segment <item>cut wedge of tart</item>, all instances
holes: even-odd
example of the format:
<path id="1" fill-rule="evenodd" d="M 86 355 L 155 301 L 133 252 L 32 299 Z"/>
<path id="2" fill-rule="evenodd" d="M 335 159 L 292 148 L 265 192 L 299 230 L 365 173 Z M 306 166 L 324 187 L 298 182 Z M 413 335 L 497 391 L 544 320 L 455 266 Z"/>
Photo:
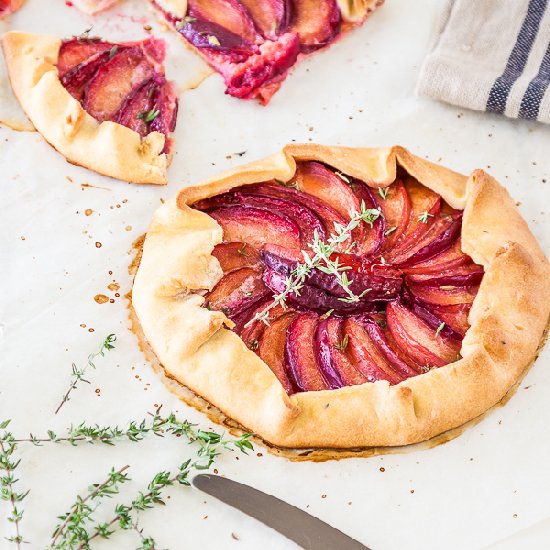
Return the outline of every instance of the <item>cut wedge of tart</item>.
<path id="1" fill-rule="evenodd" d="M 46 140 L 72 163 L 86 167 L 100 173 L 134 183 L 165 184 L 167 166 L 171 157 L 172 145 L 170 134 L 175 128 L 178 103 L 174 85 L 165 78 L 163 65 L 165 46 L 162 40 L 150 38 L 140 42 L 114 43 L 85 35 L 62 40 L 52 36 L 10 32 L 3 36 L 2 42 L 12 88 L 22 107 L 33 124 Z"/>
<path id="2" fill-rule="evenodd" d="M 144 243 L 142 259 L 134 281 L 132 303 L 144 336 L 168 376 L 197 394 L 227 416 L 273 445 L 288 448 L 348 448 L 403 445 L 426 440 L 475 418 L 500 401 L 535 358 L 550 315 L 550 266 L 506 190 L 480 169 L 466 177 L 416 157 L 401 147 L 386 149 L 359 149 L 292 144 L 273 157 L 232 170 L 197 187 L 185 189 L 156 212 Z"/>
<path id="3" fill-rule="evenodd" d="M 151 0 L 152 5 L 162 13 L 170 26 L 216 71 L 223 77 L 228 95 L 243 99 L 257 99 L 263 104 L 267 104 L 289 72 L 299 59 L 331 44 L 344 33 L 361 24 L 384 0 Z"/>

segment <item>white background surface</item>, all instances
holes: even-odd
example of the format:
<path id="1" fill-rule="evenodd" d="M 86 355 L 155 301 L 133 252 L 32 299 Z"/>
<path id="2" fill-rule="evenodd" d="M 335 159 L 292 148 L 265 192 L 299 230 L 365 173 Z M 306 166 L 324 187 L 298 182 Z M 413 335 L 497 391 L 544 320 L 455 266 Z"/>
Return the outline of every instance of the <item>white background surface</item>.
<path id="1" fill-rule="evenodd" d="M 132 285 L 127 269 L 132 241 L 144 232 L 154 209 L 177 190 L 231 166 L 272 153 L 291 140 L 362 146 L 404 145 L 416 153 L 465 173 L 479 167 L 487 170 L 508 187 L 547 254 L 550 250 L 549 198 L 550 194 L 549 127 L 471 112 L 414 97 L 414 86 L 438 16 L 437 0 L 391 0 L 360 29 L 295 69 L 267 108 L 227 97 L 220 76 L 212 75 L 198 88 L 181 94 L 176 150 L 168 187 L 134 186 L 69 165 L 35 133 L 18 133 L 0 126 L 1 249 L 0 254 L 0 418 L 12 418 L 14 432 L 42 434 L 50 427 L 61 433 L 68 424 L 85 420 L 111 425 L 144 416 L 156 403 L 208 428 L 206 418 L 178 401 L 164 387 L 141 355 L 128 323 L 125 298 L 98 306 L 93 297 L 99 293 L 114 297 L 106 286 L 115 280 L 123 297 Z M 263 456 L 232 455 L 220 460 L 219 472 L 299 505 L 376 550 L 479 549 L 528 529 L 500 548 L 550 548 L 549 530 L 542 521 L 550 516 L 550 444 L 548 432 L 550 359 L 548 346 L 507 405 L 491 411 L 480 423 L 445 445 L 405 454 L 322 463 L 292 463 L 256 448 Z M 89 483 L 102 481 L 110 467 L 131 464 L 131 479 L 124 502 L 143 488 L 158 469 L 174 469 L 188 454 L 181 440 L 155 438 L 141 444 L 123 443 L 115 447 L 21 446 L 23 460 L 18 470 L 21 488 L 31 488 L 21 528 L 31 548 L 43 548 L 60 515 Z M 170 489 L 169 506 L 142 514 L 141 524 L 163 548 L 291 549 L 296 547 L 276 533 L 236 511 L 191 489 Z M 26 7 L 0 28 L 77 35 L 94 22 L 93 33 L 112 39 L 144 36 L 142 25 L 156 21 L 145 2 L 127 0 L 116 10 L 95 19 L 81 15 L 60 0 L 28 0 Z M 89 373 L 90 385 L 82 384 L 57 416 L 52 415 L 69 380 L 71 362 L 81 365 L 111 331 L 117 334 L 117 347 Z M 203 64 L 172 39 L 168 75 L 183 85 L 204 72 Z M 136 534 L 124 533 L 97 548 L 136 548 Z M 2 508 L 0 535 L 7 533 Z M 85 182 L 102 188 L 81 187 Z M 245 151 L 243 157 L 228 154 Z"/>

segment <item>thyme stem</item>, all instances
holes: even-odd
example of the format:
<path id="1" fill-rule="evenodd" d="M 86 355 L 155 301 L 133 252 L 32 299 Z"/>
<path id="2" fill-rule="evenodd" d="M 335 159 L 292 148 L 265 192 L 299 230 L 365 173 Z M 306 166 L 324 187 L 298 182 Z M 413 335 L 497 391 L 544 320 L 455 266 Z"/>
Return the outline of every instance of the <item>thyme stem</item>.
<path id="1" fill-rule="evenodd" d="M 107 496 L 117 492 L 118 483 L 123 483 L 129 479 L 123 472 L 129 468 L 128 464 L 116 471 L 112 470 L 107 479 L 100 484 L 96 486 L 94 490 L 88 493 L 84 498 L 78 497 L 63 521 L 55 530 L 50 543 L 50 547 L 55 548 L 56 541 L 65 531 L 70 522 L 75 519 L 76 514 L 79 514 L 79 524 L 83 523 L 82 519 L 88 519 L 93 511 L 89 506 L 85 506 L 88 501 L 98 497 Z"/>
<path id="2" fill-rule="evenodd" d="M 82 369 L 78 369 L 74 363 L 72 365 L 72 379 L 70 384 L 60 403 L 53 414 L 57 414 L 64 404 L 70 399 L 69 395 L 76 388 L 79 381 L 89 383 L 89 380 L 84 379 L 84 375 L 88 367 L 96 368 L 94 361 L 99 356 L 103 357 L 108 350 L 114 349 L 114 343 L 117 337 L 113 334 L 109 334 L 103 341 L 98 351 L 89 355 L 87 364 Z"/>
<path id="3" fill-rule="evenodd" d="M 27 496 L 28 492 L 22 493 L 18 493 L 14 492 L 14 485 L 18 480 L 14 478 L 14 472 L 20 462 L 20 459 L 15 462 L 12 461 L 12 456 L 17 447 L 15 440 L 10 432 L 5 432 L 0 439 L 0 469 L 6 473 L 0 479 L 0 498 L 10 503 L 11 511 L 8 520 L 14 524 L 15 532 L 15 536 L 9 537 L 7 540 L 16 544 L 16 548 L 19 550 L 24 541 L 20 529 L 20 521 L 23 515 L 23 511 L 17 509 L 17 502 L 21 501 Z M 0 423 L 0 428 L 5 428 L 9 425 L 9 420 Z"/>

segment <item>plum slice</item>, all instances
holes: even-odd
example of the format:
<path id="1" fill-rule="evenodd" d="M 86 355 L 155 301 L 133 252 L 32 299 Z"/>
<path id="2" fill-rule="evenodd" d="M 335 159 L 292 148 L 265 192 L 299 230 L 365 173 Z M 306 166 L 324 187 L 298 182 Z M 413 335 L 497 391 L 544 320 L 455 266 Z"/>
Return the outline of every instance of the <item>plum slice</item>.
<path id="1" fill-rule="evenodd" d="M 224 274 L 237 269 L 244 267 L 261 268 L 261 263 L 259 253 L 254 247 L 246 243 L 240 242 L 229 242 L 216 245 L 212 253 L 213 256 L 217 258 Z"/>
<path id="2" fill-rule="evenodd" d="M 100 53 L 108 51 L 117 51 L 119 47 L 114 44 L 109 42 L 105 42 L 96 38 L 73 38 L 75 39 L 66 40 L 62 42 L 59 52 L 57 66 L 60 78 L 64 77 L 66 73 L 83 63 L 93 56 Z"/>
<path id="3" fill-rule="evenodd" d="M 209 308 L 221 311 L 227 315 L 227 317 L 232 318 L 260 299 L 268 295 L 269 291 L 262 282 L 261 271 L 250 268 L 241 268 L 224 276 L 210 292 L 205 297 L 206 303 Z"/>
<path id="4" fill-rule="evenodd" d="M 91 57 L 75 66 L 75 67 L 65 72 L 61 79 L 62 84 L 75 99 L 82 101 L 87 86 L 90 80 L 95 76 L 97 72 L 111 57 L 111 50 L 109 49 L 92 55 Z"/>
<path id="5" fill-rule="evenodd" d="M 265 37 L 274 38 L 279 34 L 284 33 L 287 29 L 291 20 L 293 11 L 291 0 L 239 0 L 248 10 L 257 26 Z"/>
<path id="6" fill-rule="evenodd" d="M 472 262 L 471 258 L 461 251 L 461 240 L 459 236 L 449 249 L 443 251 L 427 260 L 410 265 L 402 267 L 405 274 L 439 274 L 443 272 L 455 269 L 468 263 Z"/>
<path id="7" fill-rule="evenodd" d="M 344 182 L 345 181 L 321 163 L 313 161 L 301 162 L 297 162 L 295 175 L 293 180 L 298 190 L 318 198 L 326 204 L 330 205 L 346 219 L 349 220 L 351 211 L 360 211 L 360 201 L 354 194 L 350 186 Z"/>
<path id="8" fill-rule="evenodd" d="M 280 382 L 287 393 L 291 394 L 299 390 L 291 382 L 288 377 L 285 368 L 285 357 L 284 353 L 287 339 L 287 330 L 297 314 L 293 312 L 289 312 L 277 318 L 270 326 L 266 327 L 261 338 L 257 352 L 261 359 L 268 365 Z"/>
<path id="9" fill-rule="evenodd" d="M 254 303 L 248 308 L 240 314 L 232 319 L 235 323 L 234 331 L 239 334 L 245 343 L 252 349 L 256 347 L 266 327 L 273 323 L 277 318 L 286 313 L 294 311 L 292 308 L 284 308 L 279 305 L 269 308 L 273 303 L 272 297 L 269 293 L 268 296 Z M 256 315 L 262 313 L 267 310 L 265 322 L 260 320 L 255 319 Z"/>
<path id="10" fill-rule="evenodd" d="M 386 260 L 393 261 L 393 258 L 397 257 L 406 249 L 418 242 L 429 229 L 433 223 L 440 210 L 440 196 L 422 185 L 412 178 L 408 178 L 405 185 L 410 203 L 411 209 L 408 226 L 399 239 L 395 242 L 392 250 L 388 250 L 385 256 Z"/>
<path id="11" fill-rule="evenodd" d="M 402 381 L 405 377 L 395 370 L 370 337 L 365 327 L 358 319 L 352 317 L 346 319 L 344 323 L 344 332 L 348 339 L 349 352 L 355 366 L 367 379 L 370 383 L 380 380 L 386 380 L 391 384 L 396 384 Z"/>
<path id="12" fill-rule="evenodd" d="M 365 375 L 356 369 L 352 362 L 346 354 L 346 350 L 348 346 L 349 338 L 343 337 L 343 319 L 331 317 L 320 322 L 317 329 L 315 341 L 317 346 L 316 350 L 318 362 L 325 379 L 331 388 L 336 388 L 346 385 L 355 385 L 362 384 L 368 381 Z"/>
<path id="13" fill-rule="evenodd" d="M 434 222 L 428 230 L 415 242 L 411 242 L 407 248 L 401 250 L 401 252 L 392 254 L 392 262 L 403 267 L 417 263 L 428 259 L 449 248 L 460 234 L 462 222 L 461 216 L 442 216 L 436 218 Z"/>
<path id="14" fill-rule="evenodd" d="M 330 389 L 322 375 L 316 358 L 315 347 L 315 337 L 319 316 L 311 311 L 297 314 L 288 327 L 285 349 L 285 369 L 292 384 L 300 391 L 317 391 Z"/>
<path id="15" fill-rule="evenodd" d="M 146 82 L 131 96 L 127 98 L 126 102 L 120 110 L 115 121 L 137 132 L 143 137 L 149 132 L 149 125 L 143 116 L 140 116 L 141 113 L 147 113 L 151 111 L 153 107 L 153 96 L 157 88 L 155 80 L 153 78 Z"/>
<path id="16" fill-rule="evenodd" d="M 405 186 L 401 180 L 396 180 L 393 184 L 380 191 L 375 198 L 378 206 L 382 212 L 385 222 L 384 238 L 381 247 L 382 255 L 386 251 L 391 250 L 396 242 L 398 242 L 406 230 L 409 224 L 411 213 L 411 204 Z"/>
<path id="17" fill-rule="evenodd" d="M 471 304 L 473 301 L 479 289 L 479 286 L 472 286 L 456 287 L 451 285 L 445 286 L 434 287 L 416 284 L 409 284 L 408 288 L 418 302 L 427 304 L 440 305 Z"/>
<path id="18" fill-rule="evenodd" d="M 99 69 L 88 85 L 84 106 L 88 113 L 99 121 L 110 120 L 118 113 L 127 97 L 140 87 L 154 75 L 154 68 L 147 60 L 141 48 L 136 47 L 128 49 L 116 54 Z"/>
<path id="19" fill-rule="evenodd" d="M 336 36 L 339 32 L 340 28 L 340 12 L 337 4 L 335 0 L 294 0 L 294 15 L 288 31 L 299 33 L 300 38 L 301 48 L 302 52 L 309 52 L 329 44 Z"/>
<path id="20" fill-rule="evenodd" d="M 456 267 L 455 269 L 446 270 L 438 272 L 424 274 L 413 273 L 406 276 L 405 280 L 409 283 L 433 287 L 446 287 L 455 286 L 457 287 L 479 285 L 483 277 L 484 273 L 483 267 L 471 262 Z M 450 291 L 450 288 L 445 289 Z"/>
<path id="21" fill-rule="evenodd" d="M 446 337 L 430 326 L 417 315 L 398 301 L 388 303 L 386 311 L 388 327 L 396 343 L 403 352 L 411 356 L 415 362 L 426 367 L 441 367 L 456 360 L 460 350 L 460 343 Z"/>
<path id="22" fill-rule="evenodd" d="M 470 308 L 470 304 L 459 304 L 447 306 L 422 305 L 414 300 L 410 306 L 413 312 L 417 315 L 435 330 L 439 330 L 442 335 L 461 342 L 469 326 L 467 319 Z"/>
<path id="23" fill-rule="evenodd" d="M 265 242 L 276 242 L 288 248 L 300 248 L 300 230 L 298 225 L 284 214 L 276 214 L 266 210 L 243 206 L 234 206 L 226 208 L 219 208 L 209 213 L 222 227 L 225 241 L 232 241 L 245 242 L 259 249 Z"/>
<path id="24" fill-rule="evenodd" d="M 403 360 L 397 353 L 387 336 L 387 334 L 376 322 L 370 321 L 366 321 L 364 326 L 370 338 L 392 366 L 393 370 L 403 377 L 408 378 L 421 373 L 422 371 L 419 366 L 415 365 L 410 361 Z"/>
<path id="25" fill-rule="evenodd" d="M 241 37 L 246 41 L 250 43 L 255 43 L 259 36 L 253 21 L 247 9 L 241 3 L 236 0 L 188 0 L 188 20 L 194 18 L 214 23 L 236 35 Z"/>
<path id="26" fill-rule="evenodd" d="M 316 213 L 322 222 L 325 230 L 324 232 L 325 236 L 334 232 L 334 224 L 338 223 L 342 225 L 347 225 L 347 219 L 334 209 L 318 198 L 302 192 L 288 186 L 277 184 L 265 183 L 260 185 L 246 186 L 244 189 L 251 193 L 255 192 L 264 195 L 272 196 L 281 198 L 295 202 Z M 336 250 L 343 251 L 347 248 L 345 243 Z"/>
<path id="27" fill-rule="evenodd" d="M 241 191 L 225 193 L 214 198 L 201 201 L 197 206 L 202 210 L 209 210 L 216 207 L 232 206 L 236 204 L 250 206 L 284 214 L 298 225 L 300 229 L 302 249 L 307 249 L 314 239 L 314 232 L 317 231 L 317 235 L 324 241 L 326 234 L 324 225 L 319 216 L 309 208 L 287 198 L 278 197 L 256 193 L 246 192 L 246 187 Z"/>
<path id="28" fill-rule="evenodd" d="M 313 161 L 306 162 L 298 162 L 295 175 L 293 180 L 298 189 L 304 193 L 308 194 L 331 206 L 335 210 L 346 220 L 346 225 L 350 218 L 352 212 L 359 212 L 361 209 L 361 202 L 355 195 L 349 185 L 344 182 L 345 181 L 321 163 Z M 365 239 L 365 224 L 360 224 L 357 228 L 352 231 L 352 240 L 356 243 L 362 243 Z M 328 228 L 329 234 L 333 234 L 335 230 L 334 226 Z M 352 243 L 346 243 L 347 247 Z"/>
<path id="29" fill-rule="evenodd" d="M 362 239 L 357 242 L 357 254 L 368 256 L 372 256 L 381 248 L 384 238 L 386 222 L 383 214 L 370 223 L 365 223 L 361 224 L 362 233 L 359 238 Z M 355 194 L 360 201 L 361 205 L 368 209 L 378 209 L 382 212 L 370 188 L 364 183 L 356 179 L 352 179 L 352 188 Z"/>
<path id="30" fill-rule="evenodd" d="M 247 41 L 241 36 L 232 32 L 224 27 L 217 24 L 217 23 L 194 18 L 188 18 L 187 21 L 180 23 L 179 32 L 187 41 L 200 50 L 209 50 L 213 53 L 224 53 L 226 58 L 217 60 L 216 58 L 211 59 L 215 67 L 225 76 L 233 65 L 230 63 L 238 63 L 242 62 L 258 49 L 253 44 Z M 206 56 L 208 52 L 204 52 Z"/>

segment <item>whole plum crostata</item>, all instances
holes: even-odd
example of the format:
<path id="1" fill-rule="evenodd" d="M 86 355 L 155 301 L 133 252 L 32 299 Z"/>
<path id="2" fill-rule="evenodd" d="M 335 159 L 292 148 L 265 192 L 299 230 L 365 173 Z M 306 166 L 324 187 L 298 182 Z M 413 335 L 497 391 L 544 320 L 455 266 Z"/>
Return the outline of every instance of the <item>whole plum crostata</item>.
<path id="1" fill-rule="evenodd" d="M 480 169 L 468 178 L 414 156 L 403 148 L 363 149 L 292 145 L 279 154 L 225 174 L 198 187 L 187 188 L 156 212 L 144 243 L 142 259 L 134 283 L 132 302 L 144 335 L 168 375 L 271 444 L 289 448 L 346 448 L 401 445 L 425 440 L 473 419 L 501 400 L 535 358 L 550 312 L 549 265 L 506 190 Z"/>
<path id="2" fill-rule="evenodd" d="M 329 45 L 354 27 L 362 23 L 375 8 L 382 4 L 384 0 L 151 0 L 153 6 L 160 10 L 171 27 L 182 36 L 191 47 L 197 51 L 214 70 L 221 74 L 226 85 L 226 94 L 242 99 L 257 99 L 263 104 L 267 104 L 291 69 L 300 58 Z"/>
<path id="3" fill-rule="evenodd" d="M 44 138 L 71 162 L 110 176 L 136 183 L 166 183 L 166 171 L 172 149 L 170 134 L 175 128 L 178 103 L 174 85 L 164 77 L 165 42 L 152 37 L 140 42 L 114 43 L 85 35 L 64 40 L 52 36 L 13 32 L 8 32 L 2 41 L 11 83 L 16 96 L 31 121 Z"/>

